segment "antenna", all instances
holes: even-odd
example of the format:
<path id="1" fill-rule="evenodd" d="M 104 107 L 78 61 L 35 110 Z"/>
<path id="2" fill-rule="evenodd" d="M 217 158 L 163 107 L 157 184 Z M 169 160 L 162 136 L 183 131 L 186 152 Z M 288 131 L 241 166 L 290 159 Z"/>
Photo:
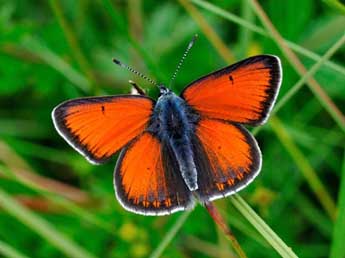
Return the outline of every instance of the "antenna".
<path id="1" fill-rule="evenodd" d="M 177 74 L 181 67 L 184 61 L 187 56 L 188 53 L 194 44 L 198 37 L 198 34 L 195 34 L 192 39 L 189 43 L 180 61 L 177 66 L 175 71 L 170 82 L 169 87 L 170 88 L 172 86 Z"/>
<path id="2" fill-rule="evenodd" d="M 113 57 L 113 62 L 118 65 L 128 70 L 133 73 L 149 82 L 154 85 L 158 87 L 157 83 L 153 80 L 149 78 L 141 73 L 137 71 L 125 64 L 114 58 Z"/>

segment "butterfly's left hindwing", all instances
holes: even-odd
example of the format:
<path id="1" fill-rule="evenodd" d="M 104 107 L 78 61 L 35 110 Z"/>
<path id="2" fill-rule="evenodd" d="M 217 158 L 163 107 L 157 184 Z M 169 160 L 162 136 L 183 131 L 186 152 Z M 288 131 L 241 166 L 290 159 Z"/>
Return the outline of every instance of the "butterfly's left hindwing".
<path id="1" fill-rule="evenodd" d="M 118 160 L 115 171 L 114 180 L 116 194 L 118 199 L 125 209 L 137 213 L 147 215 L 163 215 L 172 213 L 179 210 L 184 210 L 190 208 L 193 204 L 190 192 L 182 179 L 176 159 L 169 145 L 166 145 L 159 140 L 157 136 L 149 132 L 146 132 L 137 138 L 122 151 Z"/>
<path id="2" fill-rule="evenodd" d="M 198 171 L 198 188 L 197 192 L 198 196 L 201 201 L 210 201 L 221 198 L 239 191 L 252 181 L 259 173 L 261 166 L 261 154 L 258 146 L 255 140 L 245 128 L 240 125 L 233 124 L 218 120 L 212 119 L 207 119 L 203 118 L 199 122 L 196 128 L 195 137 L 193 142 L 195 163 Z"/>

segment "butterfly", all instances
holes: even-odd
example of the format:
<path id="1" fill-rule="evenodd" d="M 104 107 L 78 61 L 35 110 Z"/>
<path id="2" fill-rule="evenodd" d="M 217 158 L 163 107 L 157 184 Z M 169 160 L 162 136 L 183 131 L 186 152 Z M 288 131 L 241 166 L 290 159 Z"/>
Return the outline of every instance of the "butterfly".
<path id="1" fill-rule="evenodd" d="M 257 55 L 216 71 L 198 79 L 186 86 L 179 96 L 163 85 L 159 85 L 160 93 L 158 100 L 142 95 L 122 95 L 80 98 L 66 101 L 56 107 L 52 113 L 53 122 L 59 134 L 91 163 L 100 164 L 107 161 L 120 151 L 114 173 L 114 185 L 117 199 L 126 210 L 143 215 L 163 215 L 192 208 L 198 199 L 203 204 L 235 193 L 247 186 L 260 172 L 262 160 L 260 150 L 256 141 L 243 125 L 256 126 L 265 123 L 276 99 L 281 84 L 282 72 L 279 58 L 272 55 Z"/>

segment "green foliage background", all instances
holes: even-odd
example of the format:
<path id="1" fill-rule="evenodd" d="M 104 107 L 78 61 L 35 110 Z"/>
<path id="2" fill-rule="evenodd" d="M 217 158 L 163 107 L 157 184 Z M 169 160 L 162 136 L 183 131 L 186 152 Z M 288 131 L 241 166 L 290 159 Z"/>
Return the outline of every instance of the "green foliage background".
<path id="1" fill-rule="evenodd" d="M 126 212 L 115 199 L 112 178 L 116 158 L 103 166 L 93 166 L 66 144 L 53 128 L 50 114 L 53 108 L 64 100 L 84 96 L 127 93 L 131 90 L 127 80 L 133 79 L 145 88 L 151 96 L 157 97 L 157 89 L 112 63 L 115 57 L 160 82 L 167 84 L 188 42 L 196 32 L 199 38 L 178 75 L 174 91 L 179 92 L 192 80 L 228 64 L 252 55 L 264 53 L 278 55 L 282 61 L 284 76 L 278 102 L 291 90 L 302 77 L 306 81 L 308 73 L 296 73 L 296 66 L 282 49 L 282 44 L 269 31 L 266 24 L 262 22 L 255 1 L 152 1 L 112 1 L 108 0 L 86 1 L 46 1 L 0 0 L 0 257 L 149 257 L 157 247 L 163 251 L 162 257 L 230 257 L 235 255 L 230 244 L 216 227 L 204 208 L 199 205 L 190 213 L 180 213 L 162 217 L 146 217 Z M 263 154 L 263 167 L 260 176 L 239 194 L 273 230 L 299 257 L 345 257 L 345 250 L 342 242 L 345 235 L 345 163 L 344 159 L 345 127 L 344 119 L 345 105 L 345 44 L 335 45 L 345 34 L 345 7 L 338 1 L 291 0 L 287 1 L 266 0 L 259 2 L 277 30 L 293 49 L 307 70 L 319 62 L 314 78 L 324 91 L 324 95 L 304 83 L 265 126 L 255 133 Z M 234 205 L 235 198 L 227 198 L 216 202 L 248 257 L 279 257 L 272 244 L 265 241 L 269 234 L 258 231 Z M 211 43 L 213 32 L 228 48 L 223 50 Z M 333 47 L 335 53 L 330 60 L 319 58 Z M 163 252 L 166 235 L 173 237 Z M 204 20 L 212 30 L 205 30 Z"/>

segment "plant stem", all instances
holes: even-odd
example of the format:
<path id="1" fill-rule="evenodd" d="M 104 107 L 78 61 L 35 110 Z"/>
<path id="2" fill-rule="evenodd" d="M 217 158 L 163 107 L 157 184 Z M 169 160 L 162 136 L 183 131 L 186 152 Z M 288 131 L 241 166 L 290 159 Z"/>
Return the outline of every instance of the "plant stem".
<path id="1" fill-rule="evenodd" d="M 231 242 L 234 249 L 237 253 L 239 257 L 243 258 L 247 257 L 233 233 L 230 228 L 226 223 L 224 219 L 214 204 L 210 202 L 206 202 L 208 203 L 205 203 L 205 207 L 216 224 L 220 227 L 224 234 L 228 237 Z"/>
<path id="2" fill-rule="evenodd" d="M 269 33 L 271 37 L 284 54 L 293 67 L 300 76 L 303 76 L 307 71 L 306 69 L 295 53 L 289 48 L 284 40 L 272 23 L 269 18 L 260 5 L 257 0 L 249 0 L 249 2 L 252 6 L 257 15 Z M 332 100 L 322 88 L 314 78 L 310 77 L 307 81 L 309 87 L 314 94 L 320 102 L 329 113 L 342 130 L 345 132 L 345 117 Z"/>

